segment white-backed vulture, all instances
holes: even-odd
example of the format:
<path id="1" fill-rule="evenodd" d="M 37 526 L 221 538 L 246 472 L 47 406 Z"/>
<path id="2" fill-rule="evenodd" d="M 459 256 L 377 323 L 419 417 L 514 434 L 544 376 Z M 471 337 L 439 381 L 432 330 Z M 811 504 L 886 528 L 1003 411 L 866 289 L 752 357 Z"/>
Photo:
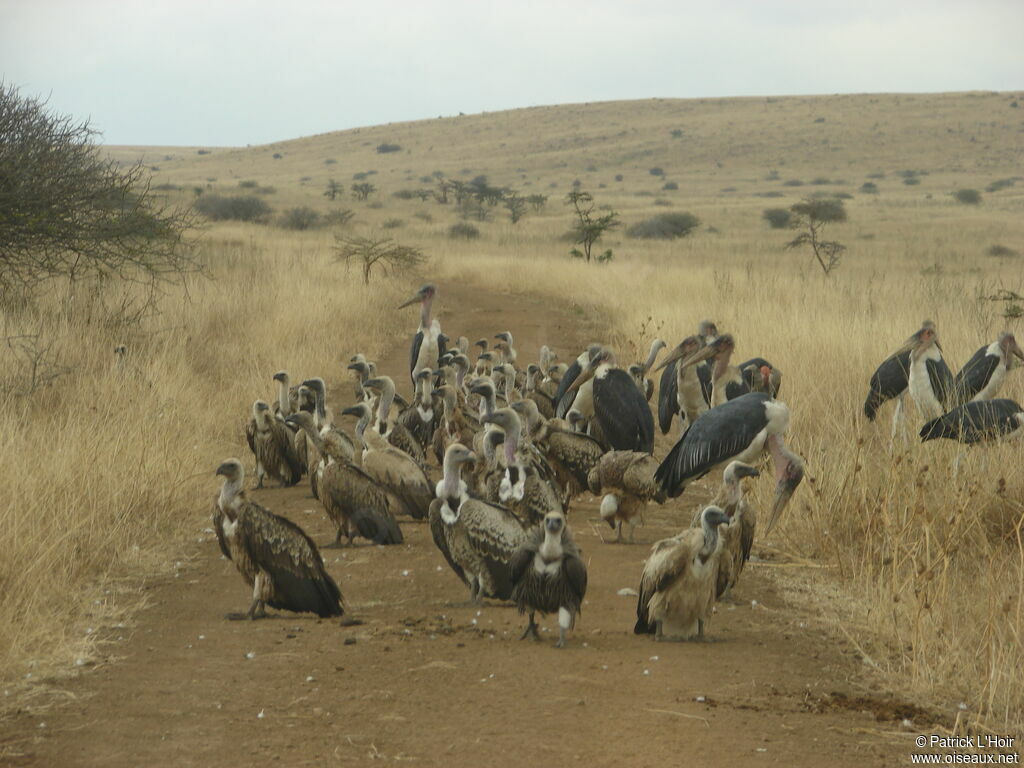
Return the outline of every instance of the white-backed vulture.
<path id="1" fill-rule="evenodd" d="M 476 456 L 463 445 L 457 443 L 450 446 L 445 454 L 444 475 L 436 489 L 437 498 L 430 504 L 430 525 L 433 539 L 449 564 L 462 581 L 469 587 L 471 601 L 479 603 L 485 596 L 507 601 L 511 597 L 513 587 L 509 567 L 510 560 L 526 539 L 526 532 L 522 523 L 510 510 L 469 497 L 465 483 L 460 480 L 461 467 L 467 462 L 476 460 Z"/>
<path id="2" fill-rule="evenodd" d="M 297 484 L 301 478 L 302 469 L 300 460 L 296 452 L 293 435 L 284 422 L 273 415 L 269 405 L 260 399 L 253 403 L 253 419 L 255 423 L 252 441 L 253 450 L 257 460 L 257 488 L 262 488 L 264 476 L 268 475 L 278 481 L 282 487 Z"/>
<path id="3" fill-rule="evenodd" d="M 535 364 L 530 364 L 527 369 L 526 384 L 523 398 L 532 400 L 536 405 L 540 414 L 547 419 L 551 419 L 555 417 L 554 401 L 550 394 L 544 391 L 540 387 L 542 375 L 541 369 Z"/>
<path id="4" fill-rule="evenodd" d="M 387 493 L 367 473 L 353 464 L 338 431 L 325 429 L 322 436 L 316 431 L 310 413 L 300 412 L 289 417 L 287 422 L 302 429 L 325 459 L 317 474 L 317 494 L 330 520 L 336 525 L 336 537 L 333 543 L 325 546 L 339 546 L 343 535 L 351 545 L 356 534 L 379 545 L 403 544 L 403 536 L 391 512 Z"/>
<path id="5" fill-rule="evenodd" d="M 603 455 L 589 473 L 587 479 L 589 490 L 596 495 L 604 495 L 600 510 L 601 516 L 617 533 L 615 542 L 621 542 L 623 524 L 628 523 L 630 527 L 629 543 L 634 543 L 635 525 L 634 518 L 642 515 L 651 499 L 660 504 L 664 502 L 666 496 L 654 478 L 658 465 L 657 460 L 647 453 L 632 451 L 613 451 Z"/>
<path id="6" fill-rule="evenodd" d="M 505 470 L 499 481 L 499 501 L 510 506 L 519 518 L 532 525 L 542 521 L 546 512 L 563 510 L 559 492 L 548 480 L 553 480 L 553 473 L 542 455 L 534 451 L 522 431 L 522 420 L 513 408 L 501 408 L 482 419 L 486 423 L 496 424 L 504 433 L 504 451 L 500 455 L 504 458 Z"/>
<path id="7" fill-rule="evenodd" d="M 757 521 L 757 514 L 744 497 L 742 481 L 744 477 L 758 477 L 761 473 L 754 466 L 738 461 L 732 461 L 723 473 L 723 484 L 711 504 L 722 509 L 729 519 L 729 523 L 720 529 L 723 549 L 716 581 L 716 599 L 720 599 L 734 587 L 751 553 Z M 694 516 L 692 527 L 700 527 L 702 510 L 698 509 Z"/>
<path id="8" fill-rule="evenodd" d="M 433 496 L 431 484 L 423 469 L 413 457 L 388 443 L 375 428 L 368 427 L 371 416 L 368 407 L 364 402 L 343 410 L 343 415 L 355 415 L 359 420 L 356 430 L 358 436 L 364 443 L 362 466 L 366 473 L 391 494 L 401 505 L 403 511 L 415 519 L 425 519 Z"/>
<path id="9" fill-rule="evenodd" d="M 378 391 L 380 395 L 377 407 L 376 430 L 388 443 L 412 457 L 419 465 L 423 466 L 425 461 L 423 446 L 413 437 L 403 423 L 398 420 L 398 413 L 393 408 L 395 397 L 395 386 L 393 380 L 387 376 L 380 376 L 363 382 L 364 387 Z"/>
<path id="10" fill-rule="evenodd" d="M 653 547 L 642 572 L 637 605 L 637 619 L 634 629 L 635 634 L 655 634 L 657 640 L 682 640 L 691 638 L 704 639 L 706 627 L 712 612 L 716 589 L 716 580 L 722 548 L 719 526 L 728 522 L 728 518 L 719 507 L 709 506 L 701 513 L 702 528 L 690 528 L 673 537 L 659 541 Z"/>
<path id="11" fill-rule="evenodd" d="M 580 613 L 587 586 L 587 570 L 567 526 L 564 514 L 559 511 L 551 511 L 543 518 L 542 525 L 531 530 L 526 540 L 513 557 L 510 564 L 511 578 L 514 585 L 512 599 L 521 614 L 529 613 L 529 623 L 521 639 L 532 637 L 535 641 L 540 639 L 534 618 L 537 611 L 544 615 L 558 612 L 559 636 L 556 646 L 563 649 L 566 645 L 566 632 L 574 626 L 576 616 Z"/>
<path id="12" fill-rule="evenodd" d="M 593 438 L 588 435 L 574 431 L 566 421 L 555 419 L 548 419 L 539 429 L 534 438 L 536 443 L 547 459 L 555 474 L 556 479 L 562 491 L 563 508 L 567 509 L 571 501 L 588 488 L 588 475 L 605 453 L 603 447 Z"/>
<path id="13" fill-rule="evenodd" d="M 265 616 L 267 605 L 279 610 L 316 613 L 320 617 L 340 616 L 344 613 L 341 593 L 336 583 L 327 571 L 315 543 L 294 523 L 248 500 L 243 489 L 244 469 L 238 459 L 228 459 L 218 467 L 216 474 L 225 477 L 213 516 L 213 523 L 222 552 L 232 560 L 253 592 L 253 599 L 247 614 L 228 614 L 231 619 L 256 619 Z"/>

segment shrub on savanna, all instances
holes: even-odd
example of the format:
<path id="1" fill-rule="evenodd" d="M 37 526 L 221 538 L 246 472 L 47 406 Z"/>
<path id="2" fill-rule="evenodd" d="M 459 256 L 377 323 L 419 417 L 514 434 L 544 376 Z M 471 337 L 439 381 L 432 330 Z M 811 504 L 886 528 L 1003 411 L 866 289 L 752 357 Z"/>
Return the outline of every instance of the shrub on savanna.
<path id="1" fill-rule="evenodd" d="M 987 255 L 994 257 L 1007 258 L 1014 258 L 1019 256 L 1019 252 L 1014 249 L 1004 245 L 998 244 L 994 244 L 986 250 Z"/>
<path id="2" fill-rule="evenodd" d="M 405 224 L 405 220 L 398 218 L 390 218 L 381 223 L 381 229 L 395 229 L 403 227 Z"/>
<path id="3" fill-rule="evenodd" d="M 673 239 L 688 236 L 701 224 L 699 217 L 687 212 L 672 213 L 663 213 L 632 225 L 626 229 L 626 235 L 633 238 L 646 239 Z"/>
<path id="4" fill-rule="evenodd" d="M 261 222 L 266 220 L 272 212 L 270 206 L 263 200 L 256 196 L 226 195 L 208 193 L 200 197 L 193 203 L 193 207 L 202 215 L 214 221 L 229 220 L 252 222 Z"/>
<path id="5" fill-rule="evenodd" d="M 382 143 L 376 146 L 377 153 L 384 154 L 398 152 L 403 149 L 400 145 L 392 143 Z"/>
<path id="6" fill-rule="evenodd" d="M 662 190 L 667 191 L 675 191 L 679 189 L 678 183 L 671 181 L 666 183 L 662 186 Z"/>
<path id="7" fill-rule="evenodd" d="M 879 190 L 877 185 L 872 182 L 864 182 L 859 189 L 860 192 L 864 194 L 878 194 Z"/>
<path id="8" fill-rule="evenodd" d="M 321 213 L 307 206 L 300 206 L 287 209 L 280 214 L 277 222 L 280 227 L 292 230 L 306 230 L 319 228 L 325 225 L 324 218 Z"/>
<path id="9" fill-rule="evenodd" d="M 982 199 L 980 193 L 975 189 L 964 188 L 956 191 L 953 194 L 954 199 L 961 204 L 974 205 L 980 204 Z"/>
<path id="10" fill-rule="evenodd" d="M 467 222 L 458 222 L 451 225 L 448 229 L 448 237 L 454 239 L 475 239 L 480 237 L 480 230 L 475 226 Z"/>
<path id="11" fill-rule="evenodd" d="M 784 229 L 788 227 L 792 218 L 792 214 L 790 210 L 781 208 L 772 208 L 763 210 L 762 219 L 768 222 L 772 229 Z"/>

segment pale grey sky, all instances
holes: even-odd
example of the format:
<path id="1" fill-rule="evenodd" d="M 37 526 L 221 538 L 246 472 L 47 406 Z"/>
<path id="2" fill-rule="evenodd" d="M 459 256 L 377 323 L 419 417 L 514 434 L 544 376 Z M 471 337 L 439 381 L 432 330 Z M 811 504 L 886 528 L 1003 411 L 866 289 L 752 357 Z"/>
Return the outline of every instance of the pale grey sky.
<path id="1" fill-rule="evenodd" d="M 905 92 L 1024 89 L 1024 0 L 566 0 L 495 2 L 488 0 L 237 0 L 0 0 L 0 78 L 30 94 L 47 95 L 54 109 L 91 120 L 110 144 L 187 145 L 239 145 L 264 143 L 364 125 L 547 104 L 655 97 L 699 97 L 900 91 Z"/>

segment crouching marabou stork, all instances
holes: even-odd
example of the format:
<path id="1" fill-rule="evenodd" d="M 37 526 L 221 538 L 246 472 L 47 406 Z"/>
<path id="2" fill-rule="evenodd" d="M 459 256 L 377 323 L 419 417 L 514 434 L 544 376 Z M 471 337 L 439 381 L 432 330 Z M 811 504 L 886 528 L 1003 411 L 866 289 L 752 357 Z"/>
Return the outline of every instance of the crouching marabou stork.
<path id="1" fill-rule="evenodd" d="M 776 480 L 776 492 L 767 527 L 769 532 L 803 478 L 803 460 L 786 447 L 783 436 L 788 426 L 790 414 L 787 406 L 764 393 L 754 392 L 739 397 L 701 414 L 674 447 L 656 471 L 655 478 L 667 494 L 677 498 L 688 483 L 734 460 L 752 464 L 767 449 L 772 455 Z"/>
<path id="2" fill-rule="evenodd" d="M 1018 403 L 1009 399 L 974 400 L 957 407 L 945 414 L 926 423 L 919 433 L 922 441 L 945 438 L 968 444 L 1001 439 L 1018 439 L 1024 436 L 1024 411 Z"/>
<path id="3" fill-rule="evenodd" d="M 654 423 L 653 416 L 645 398 L 640 392 L 630 374 L 616 366 L 614 354 L 607 348 L 602 348 L 590 361 L 570 386 L 569 391 L 578 390 L 586 381 L 593 379 L 592 393 L 594 414 L 607 441 L 613 449 L 653 453 Z"/>

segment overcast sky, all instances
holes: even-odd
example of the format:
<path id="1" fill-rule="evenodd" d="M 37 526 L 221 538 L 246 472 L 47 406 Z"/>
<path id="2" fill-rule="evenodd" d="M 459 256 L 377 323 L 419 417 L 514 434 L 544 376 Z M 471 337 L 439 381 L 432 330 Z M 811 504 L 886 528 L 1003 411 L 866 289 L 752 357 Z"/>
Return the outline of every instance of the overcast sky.
<path id="1" fill-rule="evenodd" d="M 586 0 L 375 0 L 0 0 L 0 78 L 30 94 L 48 95 L 55 110 L 91 119 L 109 144 L 184 145 L 239 145 L 264 143 L 357 126 L 546 104 L 654 97 L 699 97 L 899 91 L 1024 90 L 1024 0 Z"/>

